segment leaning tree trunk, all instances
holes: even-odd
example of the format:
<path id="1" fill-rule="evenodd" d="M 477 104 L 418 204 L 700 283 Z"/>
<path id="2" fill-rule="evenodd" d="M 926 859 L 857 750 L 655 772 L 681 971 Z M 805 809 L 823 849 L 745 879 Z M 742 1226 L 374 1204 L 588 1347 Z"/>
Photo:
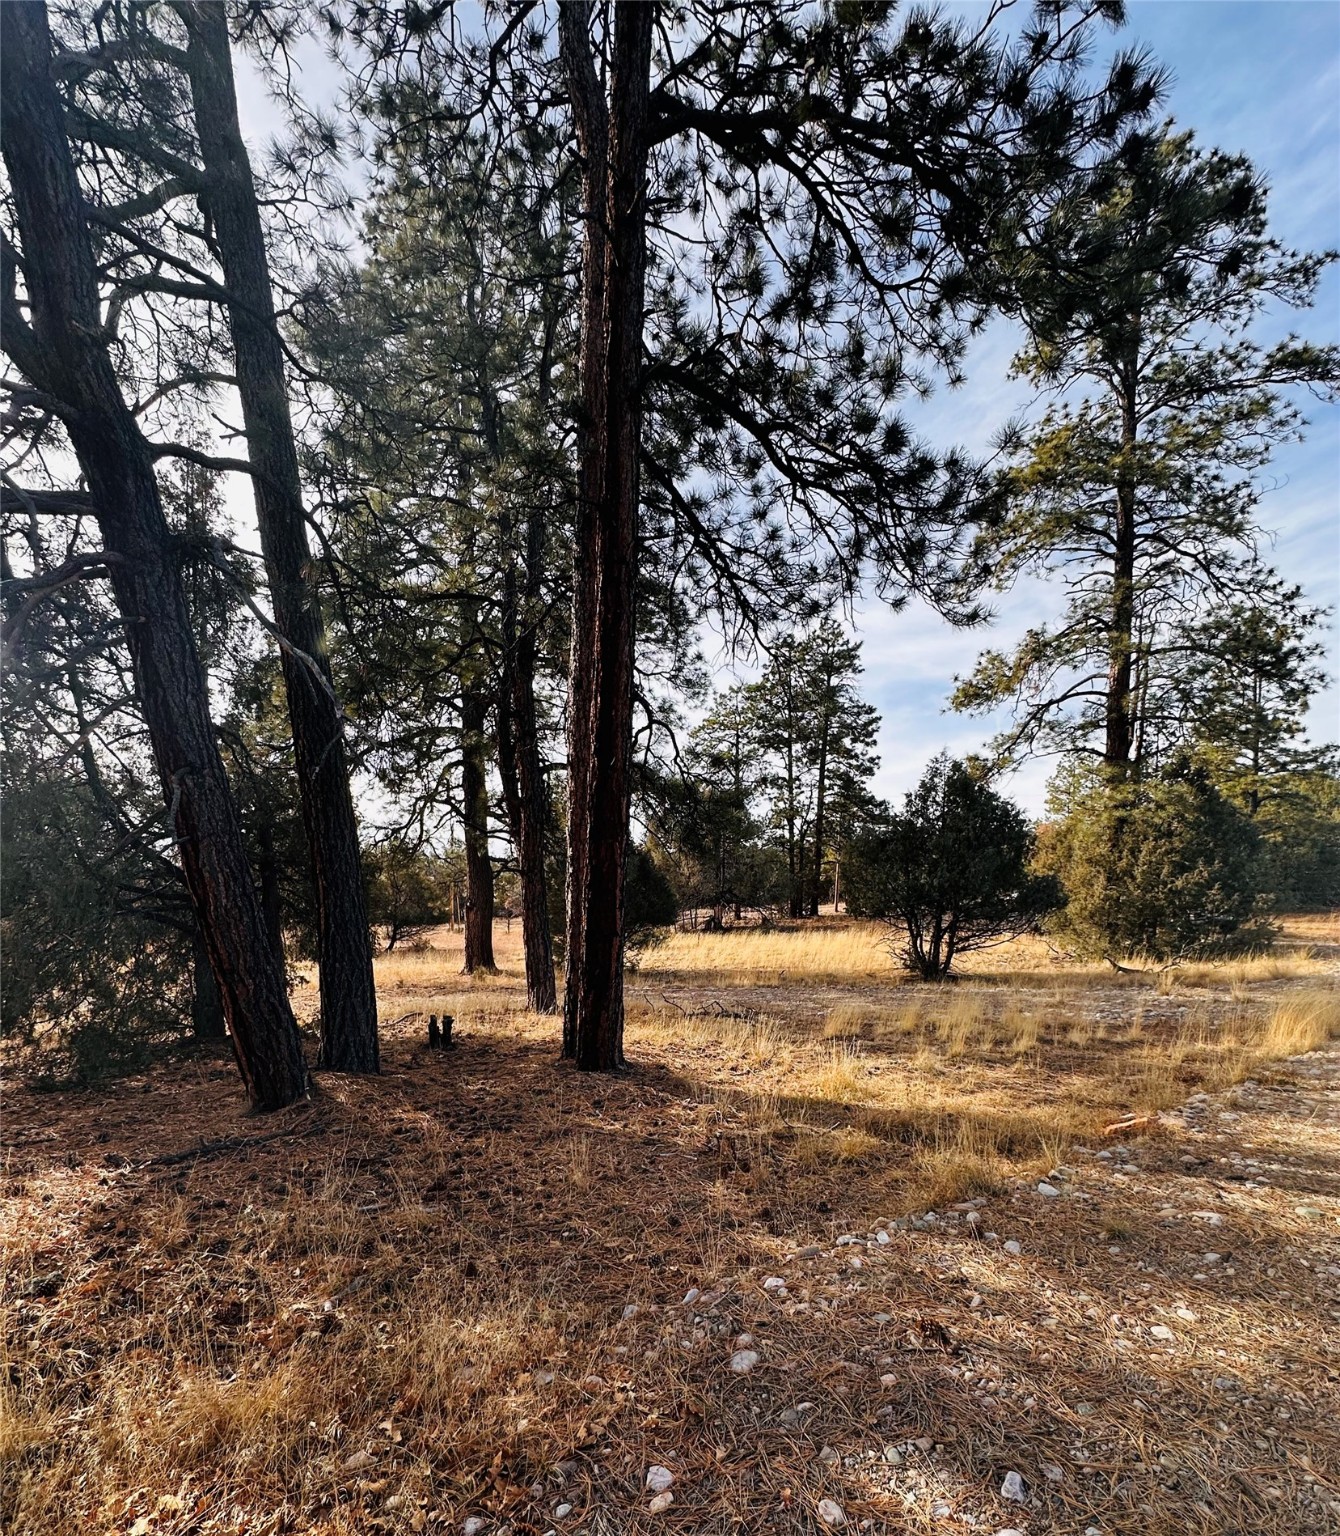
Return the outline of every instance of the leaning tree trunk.
<path id="1" fill-rule="evenodd" d="M 655 3 L 615 6 L 608 105 L 592 58 L 590 0 L 566 0 L 560 7 L 560 47 L 583 166 L 584 245 L 580 374 L 582 406 L 570 695 L 568 885 L 564 1050 L 583 1069 L 610 1070 L 623 1062 L 623 949 L 624 887 L 631 797 L 634 618 L 641 420 L 640 373 L 644 313 L 646 188 L 650 133 L 650 62 Z"/>
<path id="2" fill-rule="evenodd" d="M 3 279 L 3 345 L 22 373 L 51 401 L 67 426 L 103 540 L 112 589 L 125 625 L 137 692 L 177 837 L 179 855 L 244 1083 L 254 1107 L 270 1110 L 292 1102 L 306 1092 L 306 1069 L 286 990 L 282 960 L 268 939 L 234 800 L 217 745 L 179 566 L 155 480 L 151 450 L 120 392 L 101 328 L 95 268 L 81 193 L 63 126 L 62 106 L 51 72 L 51 42 L 44 4 L 0 5 L 0 127 L 20 241 L 31 323 L 24 320 L 14 295 L 14 267 L 6 258 Z"/>
<path id="3" fill-rule="evenodd" d="M 208 0 L 188 7 L 188 71 L 214 237 L 225 278 L 237 382 L 251 461 L 260 540 L 278 633 L 299 788 L 314 877 L 322 1033 L 318 1064 L 339 1071 L 376 1072 L 379 1067 L 376 1003 L 358 837 L 340 709 L 334 691 L 319 597 L 313 580 L 298 462 L 286 389 L 283 349 L 276 322 L 264 236 L 249 159 L 239 128 L 225 6 Z"/>

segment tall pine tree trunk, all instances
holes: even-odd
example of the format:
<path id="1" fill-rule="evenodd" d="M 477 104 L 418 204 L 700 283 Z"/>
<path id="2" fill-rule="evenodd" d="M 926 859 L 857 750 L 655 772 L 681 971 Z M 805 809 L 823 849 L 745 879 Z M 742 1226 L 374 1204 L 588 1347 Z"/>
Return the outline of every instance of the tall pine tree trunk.
<path id="1" fill-rule="evenodd" d="M 101 328 L 94 260 L 78 181 L 64 132 L 62 105 L 51 74 L 51 42 L 44 4 L 0 5 L 0 128 L 20 239 L 31 322 L 26 324 L 15 299 L 13 267 L 2 275 L 4 348 L 31 382 L 57 404 L 83 473 L 107 554 L 112 589 L 126 628 L 137 693 L 178 840 L 178 851 L 244 1084 L 255 1108 L 274 1109 L 295 1101 L 306 1091 L 306 1071 L 285 984 L 282 960 L 269 940 L 246 854 L 237 807 L 219 754 L 181 575 L 156 483 L 151 450 L 121 395 Z"/>
<path id="2" fill-rule="evenodd" d="M 477 971 L 496 971 L 493 947 L 494 895 L 493 871 L 489 854 L 486 727 L 487 699 L 468 672 L 462 672 L 462 779 L 464 838 L 466 862 L 466 893 L 463 973 L 472 974 Z"/>
<path id="3" fill-rule="evenodd" d="M 820 910 L 825 827 L 825 808 L 829 726 L 829 722 L 825 720 L 817 768 L 815 829 L 814 836 L 815 841 L 810 900 L 810 915 L 817 918 Z"/>
<path id="4" fill-rule="evenodd" d="M 192 985 L 191 1008 L 192 1035 L 197 1042 L 206 1043 L 222 1042 L 226 1035 L 226 1026 L 218 990 L 210 964 L 208 949 L 198 925 L 192 936 Z"/>
<path id="5" fill-rule="evenodd" d="M 281 892 L 278 861 L 274 844 L 272 824 L 267 811 L 263 809 L 257 830 L 259 849 L 259 874 L 262 908 L 267 929 L 275 948 L 283 959 L 284 947 Z"/>
<path id="6" fill-rule="evenodd" d="M 314 876 L 322 1029 L 319 1065 L 339 1071 L 376 1072 L 379 1067 L 376 1003 L 358 837 L 339 705 L 334 693 L 323 618 L 312 572 L 298 463 L 287 396 L 282 343 L 277 328 L 264 236 L 248 154 L 240 134 L 225 7 L 206 0 L 188 8 L 188 71 L 214 237 L 227 286 L 236 375 L 251 462 L 259 530 L 281 655 L 301 801 Z"/>
<path id="7" fill-rule="evenodd" d="M 545 843 L 549 817 L 549 801 L 540 748 L 535 688 L 536 646 L 533 614 L 539 595 L 543 526 L 538 511 L 528 518 L 524 614 L 520 610 L 515 560 L 505 553 L 503 589 L 503 663 L 498 715 L 498 747 L 500 771 L 519 871 L 528 1007 L 534 1012 L 553 1013 L 557 1002 L 545 859 Z M 505 552 L 512 538 L 511 518 L 504 513 L 500 530 Z"/>
<path id="8" fill-rule="evenodd" d="M 1131 768 L 1131 754 L 1134 737 L 1133 698 L 1137 492 L 1134 461 L 1137 433 L 1135 386 L 1133 377 L 1122 391 L 1122 441 L 1123 463 L 1117 475 L 1110 619 L 1108 677 L 1106 686 L 1104 763 L 1113 776 L 1125 777 Z"/>
<path id="9" fill-rule="evenodd" d="M 584 1070 L 610 1070 L 623 1064 L 623 943 L 624 889 L 631 797 L 634 622 L 641 418 L 641 357 L 644 310 L 646 185 L 650 130 L 650 58 L 656 4 L 628 4 L 612 8 L 613 41 L 607 106 L 592 54 L 589 0 L 565 0 L 560 9 L 560 46 L 583 165 L 584 238 L 581 363 L 582 431 L 578 495 L 570 705 L 569 852 L 564 1051 Z"/>

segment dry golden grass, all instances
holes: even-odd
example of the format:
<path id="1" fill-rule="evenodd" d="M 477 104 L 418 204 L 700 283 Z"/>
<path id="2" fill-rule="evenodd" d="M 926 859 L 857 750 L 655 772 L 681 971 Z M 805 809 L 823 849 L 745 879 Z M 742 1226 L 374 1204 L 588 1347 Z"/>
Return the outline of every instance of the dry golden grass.
<path id="1" fill-rule="evenodd" d="M 1227 959 L 1216 962 L 1199 962 L 1180 965 L 1165 972 L 1171 984 L 1195 987 L 1239 987 L 1262 982 L 1303 979 L 1323 974 L 1326 968 L 1325 961 L 1308 946 L 1290 953 L 1276 952 Z"/>
<path id="2" fill-rule="evenodd" d="M 1340 1036 L 1340 996 L 1335 991 L 1294 994 L 1275 1005 L 1258 1043 L 1258 1047 L 1267 1059 L 1276 1059 L 1312 1051 Z"/>
<path id="3" fill-rule="evenodd" d="M 896 969 L 890 957 L 887 929 L 875 923 L 821 921 L 809 927 L 765 930 L 747 927 L 723 933 L 675 932 L 643 957 L 638 976 L 649 981 L 689 977 L 701 984 L 740 984 L 893 979 Z"/>
<path id="4" fill-rule="evenodd" d="M 0 1524 L 18 1536 L 435 1533 L 478 1514 L 497 1532 L 810 1532 L 823 1494 L 878 1531 L 939 1529 L 938 1500 L 993 1530 L 1027 1519 L 1027 1529 L 1283 1535 L 1327 1529 L 1334 1437 L 1328 1227 L 1299 1212 L 1325 1197 L 1300 1181 L 1230 1203 L 1222 1240 L 1168 1224 L 1163 1203 L 1220 1203 L 1212 1172 L 1196 1192 L 1167 1125 L 1139 1146 L 1151 1187 L 1111 1183 L 1094 1202 L 1037 1200 L 1032 1187 L 1113 1123 L 1237 1085 L 1340 1035 L 1325 932 L 1304 934 L 1312 952 L 1133 978 L 1063 963 L 1035 940 L 974 957 L 957 986 L 923 986 L 898 976 L 873 927 L 832 923 L 789 933 L 673 936 L 630 982 L 627 1076 L 596 1080 L 555 1067 L 556 1021 L 526 1012 L 517 933 L 498 935 L 499 976 L 462 978 L 458 934 L 377 959 L 387 1070 L 377 1081 L 325 1079 L 314 1108 L 242 1123 L 232 1069 L 223 1061 L 183 1061 L 110 1095 L 14 1096 L 6 1132 L 6 1341 L 0 1376 Z M 896 1230 L 855 1269 L 834 1238 L 932 1210 L 941 1220 L 925 1232 Z M 969 1201 L 1025 1250 L 1018 1260 L 973 1234 L 951 1208 Z M 1150 1354 L 1142 1327 L 1190 1298 L 1176 1350 Z M 651 1461 L 676 1467 L 675 1505 L 651 1515 L 642 1481 Z M 1183 1248 L 1232 1251 L 1232 1282 L 1194 1280 Z M 428 1011 L 456 1017 L 457 1052 L 432 1056 L 418 1045 Z M 1022 1514 L 995 1499 L 1003 1467 L 1022 1469 L 1040 1502 Z M 746 1330 L 765 1357 L 756 1376 L 736 1377 L 725 1363 Z M 943 1447 L 890 1473 L 882 1448 L 922 1437 Z M 1309 1131 L 1319 1168 L 1340 1167 L 1340 1128 Z M 1257 1396 L 1250 1413 L 1209 1385 L 1229 1369 Z M 1252 1133 L 1280 1159 L 1292 1133 L 1283 1121 Z M 1239 1127 L 1196 1159 L 1237 1154 Z M 786 1274 L 791 1300 L 765 1295 L 763 1276 Z M 812 1418 L 780 1419 L 799 1400 L 816 1404 Z M 181 1160 L 203 1137 L 222 1149 Z"/>
<path id="5" fill-rule="evenodd" d="M 694 984 L 732 986 L 879 982 L 891 987 L 914 984 L 897 962 L 898 936 L 879 923 L 826 918 L 800 926 L 763 929 L 747 926 L 721 933 L 677 931 L 643 957 L 638 975 L 649 983 L 691 980 Z M 1132 961 L 1121 971 L 1100 963 L 1078 963 L 1067 959 L 1045 938 L 1026 936 L 958 957 L 955 974 L 983 985 L 1025 985 L 1070 990 L 1083 985 L 1148 987 L 1165 995 L 1179 987 L 1221 987 L 1328 975 L 1330 941 L 1340 948 L 1340 928 L 1333 919 L 1308 917 L 1289 918 L 1277 944 L 1267 953 L 1165 967 Z"/>

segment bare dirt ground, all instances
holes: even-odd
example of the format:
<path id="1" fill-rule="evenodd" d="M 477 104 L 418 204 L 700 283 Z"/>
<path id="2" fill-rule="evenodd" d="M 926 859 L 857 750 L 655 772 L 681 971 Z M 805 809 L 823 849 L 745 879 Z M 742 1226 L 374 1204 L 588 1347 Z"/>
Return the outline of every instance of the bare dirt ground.
<path id="1" fill-rule="evenodd" d="M 15 1535 L 449 1531 L 482 1533 L 771 1532 L 1278 1533 L 1340 1531 L 1340 1054 L 1334 1045 L 1275 1062 L 1260 1043 L 1291 999 L 1335 999 L 1331 927 L 1306 932 L 1307 964 L 1157 984 L 984 967 L 957 989 L 907 988 L 863 973 L 817 981 L 686 973 L 650 958 L 635 980 L 626 1075 L 586 1078 L 555 1066 L 554 1023 L 521 1012 L 513 949 L 498 981 L 462 981 L 450 947 L 380 962 L 387 1068 L 376 1081 L 323 1078 L 310 1106 L 249 1120 L 229 1061 L 188 1055 L 111 1089 L 57 1095 L 8 1089 L 4 1131 L 5 1326 L 0 1518 Z M 421 1043 L 427 1008 L 456 1013 L 459 1046 L 446 1056 Z M 1163 1111 L 1138 1133 L 1102 1135 L 1117 1116 Z"/>

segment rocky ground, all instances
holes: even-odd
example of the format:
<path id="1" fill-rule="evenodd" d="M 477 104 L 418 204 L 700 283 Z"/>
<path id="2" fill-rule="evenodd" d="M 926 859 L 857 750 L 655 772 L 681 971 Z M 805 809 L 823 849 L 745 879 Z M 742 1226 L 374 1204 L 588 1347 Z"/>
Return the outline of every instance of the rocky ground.
<path id="1" fill-rule="evenodd" d="M 467 1029 L 451 1057 L 427 1054 L 411 1020 L 390 1038 L 381 1080 L 329 1084 L 309 1109 L 247 1122 L 226 1061 L 178 1061 L 105 1095 L 11 1093 L 5 1129 L 6 1416 L 0 1517 L 16 1535 L 460 1531 L 466 1536 L 612 1536 L 622 1532 L 1017 1531 L 1033 1536 L 1340 1531 L 1340 1051 L 1312 1052 L 1219 1095 L 1199 1094 L 1135 1134 L 1068 1146 L 1062 1166 L 1021 1165 L 991 1192 L 926 1210 L 900 1207 L 895 1174 L 914 1149 L 891 1142 L 867 1156 L 810 1163 L 786 1130 L 762 1135 L 743 1101 L 705 1088 L 709 1064 L 684 1047 L 642 1045 L 639 1066 L 614 1083 L 554 1073 L 551 1042 L 515 1021 Z"/>

